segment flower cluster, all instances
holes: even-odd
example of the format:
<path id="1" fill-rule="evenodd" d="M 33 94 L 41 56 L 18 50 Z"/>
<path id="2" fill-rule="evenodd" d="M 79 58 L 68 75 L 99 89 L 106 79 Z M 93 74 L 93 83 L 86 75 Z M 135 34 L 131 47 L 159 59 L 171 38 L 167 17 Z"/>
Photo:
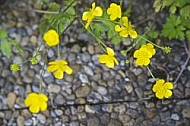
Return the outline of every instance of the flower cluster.
<path id="1" fill-rule="evenodd" d="M 142 65 L 146 66 L 150 63 L 150 59 L 156 52 L 156 50 L 155 50 L 153 45 L 149 43 L 145 45 L 142 45 L 140 49 L 136 50 L 134 53 L 134 58 L 137 58 L 136 63 L 137 65 L 142 66 L 144 66 Z"/>
<path id="2" fill-rule="evenodd" d="M 160 99 L 163 99 L 165 96 L 165 98 L 169 98 L 172 94 L 171 88 L 172 90 L 173 88 L 173 84 L 170 82 L 166 82 L 162 79 L 158 79 L 160 80 L 157 80 L 155 85 L 154 85 L 152 89 L 154 93 L 155 91 L 156 93 L 156 97 Z"/>

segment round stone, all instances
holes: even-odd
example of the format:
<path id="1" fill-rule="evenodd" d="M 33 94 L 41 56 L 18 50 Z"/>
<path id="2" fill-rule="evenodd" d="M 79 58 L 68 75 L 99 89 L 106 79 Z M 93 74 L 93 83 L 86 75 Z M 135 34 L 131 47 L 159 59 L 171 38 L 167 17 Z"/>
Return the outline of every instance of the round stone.
<path id="1" fill-rule="evenodd" d="M 77 89 L 76 89 L 75 93 L 76 91 L 76 96 L 79 97 L 85 97 L 89 94 L 90 90 L 90 87 L 86 85 L 81 87 L 80 87 Z"/>
<path id="2" fill-rule="evenodd" d="M 107 93 L 107 89 L 106 88 L 102 86 L 98 86 L 97 88 L 97 92 L 101 94 L 102 95 L 106 95 Z"/>

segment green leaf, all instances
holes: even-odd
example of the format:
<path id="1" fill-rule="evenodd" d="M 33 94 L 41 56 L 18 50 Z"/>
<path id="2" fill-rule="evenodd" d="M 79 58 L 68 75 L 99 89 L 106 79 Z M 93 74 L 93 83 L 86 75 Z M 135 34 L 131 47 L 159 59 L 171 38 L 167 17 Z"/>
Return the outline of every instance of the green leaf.
<path id="1" fill-rule="evenodd" d="M 7 36 L 7 31 L 3 29 L 0 29 L 0 39 L 6 38 Z"/>
<path id="2" fill-rule="evenodd" d="M 93 24 L 91 24 L 90 28 L 91 27 L 94 34 L 96 34 L 96 36 L 100 36 L 105 33 L 105 26 L 104 28 L 101 24 L 95 23 Z"/>
<path id="3" fill-rule="evenodd" d="M 175 13 L 177 8 L 176 7 L 175 5 L 172 5 L 169 10 L 170 12 L 174 14 Z"/>
<path id="4" fill-rule="evenodd" d="M 59 11 L 60 7 L 60 5 L 54 2 L 52 3 L 50 3 L 48 9 L 46 10 L 54 12 Z M 56 14 L 44 14 L 44 18 L 49 19 L 53 18 L 51 17 L 55 15 Z"/>
<path id="5" fill-rule="evenodd" d="M 152 29 L 148 32 L 147 36 L 148 34 L 148 38 L 149 37 L 154 39 L 158 37 L 158 32 Z"/>
<path id="6" fill-rule="evenodd" d="M 185 35 L 184 33 L 185 27 L 181 24 L 181 20 L 179 16 L 178 17 L 173 15 L 171 15 L 167 18 L 167 22 L 163 25 L 162 34 L 164 37 L 168 37 L 170 40 L 175 38 L 178 39 L 184 39 Z"/>
<path id="7" fill-rule="evenodd" d="M 74 1 L 70 0 L 64 0 L 63 4 L 68 5 L 69 5 Z M 77 4 L 76 0 L 72 5 L 72 6 L 76 6 Z"/>
<path id="8" fill-rule="evenodd" d="M 180 9 L 180 15 L 184 17 L 185 19 L 189 18 L 190 18 L 190 5 L 188 5 Z M 189 20 L 190 20 L 190 19 L 189 19 Z"/>
<path id="9" fill-rule="evenodd" d="M 9 38 L 7 40 L 16 48 L 20 55 L 23 55 L 24 53 L 24 52 L 20 46 L 19 45 L 17 41 L 13 39 Z"/>
<path id="10" fill-rule="evenodd" d="M 1 44 L 0 48 L 4 55 L 6 55 L 9 59 L 12 51 L 11 50 L 11 45 L 6 41 L 8 40 L 3 40 L 5 41 L 1 42 Z"/>
<path id="11" fill-rule="evenodd" d="M 44 34 L 46 32 L 47 28 L 48 25 L 49 27 L 49 24 L 47 20 L 43 20 L 45 21 L 40 22 L 39 26 L 39 30 L 41 34 Z"/>
<path id="12" fill-rule="evenodd" d="M 186 32 L 186 36 L 189 43 L 190 41 L 190 30 L 189 30 L 187 31 Z"/>
<path id="13" fill-rule="evenodd" d="M 70 7 L 64 12 L 71 15 L 76 15 L 76 12 L 74 8 L 72 7 Z"/>

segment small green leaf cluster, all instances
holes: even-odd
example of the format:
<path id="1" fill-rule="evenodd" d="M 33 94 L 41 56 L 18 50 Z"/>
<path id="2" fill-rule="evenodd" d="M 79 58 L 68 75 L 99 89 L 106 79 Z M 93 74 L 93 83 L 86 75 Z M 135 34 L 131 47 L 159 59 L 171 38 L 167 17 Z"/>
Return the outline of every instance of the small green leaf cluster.
<path id="1" fill-rule="evenodd" d="M 0 49 L 5 56 L 6 54 L 6 57 L 10 58 L 12 51 L 12 45 L 16 48 L 19 53 L 22 54 L 24 53 L 22 49 L 19 45 L 16 40 L 13 39 L 8 37 L 7 32 L 5 29 L 0 29 Z"/>
<path id="2" fill-rule="evenodd" d="M 54 2 L 53 3 L 49 3 L 48 5 L 48 9 L 46 11 L 47 13 L 43 15 L 44 19 L 39 25 L 39 29 L 42 34 L 46 32 L 49 29 L 57 29 L 55 30 L 60 32 L 59 33 L 65 32 L 64 31 L 68 24 L 70 24 L 76 17 L 76 12 L 74 8 L 76 6 L 76 2 L 73 3 L 72 1 L 66 0 L 62 3 L 64 4 L 62 5 L 69 6 L 68 8 L 60 8 L 62 7 L 58 4 Z M 63 9 L 63 11 L 60 10 Z"/>
<path id="3" fill-rule="evenodd" d="M 190 18 L 190 1 L 188 0 L 155 0 L 154 5 L 155 11 L 158 12 L 164 8 L 169 8 L 170 15 L 167 19 L 166 23 L 164 24 L 163 25 L 162 35 L 165 37 L 167 37 L 171 40 L 172 39 L 178 39 L 182 40 L 187 39 L 190 43 L 190 36 L 189 38 L 190 32 L 190 22 L 189 24 Z"/>

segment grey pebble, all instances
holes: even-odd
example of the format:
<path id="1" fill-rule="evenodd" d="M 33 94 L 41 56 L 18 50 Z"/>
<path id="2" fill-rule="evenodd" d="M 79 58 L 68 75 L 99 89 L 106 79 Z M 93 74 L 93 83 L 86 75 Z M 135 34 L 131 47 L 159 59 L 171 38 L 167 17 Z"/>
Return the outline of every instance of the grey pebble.
<path id="1" fill-rule="evenodd" d="M 84 71 L 87 75 L 91 76 L 95 75 L 94 74 L 93 70 L 89 67 L 87 66 L 83 66 Z"/>
<path id="2" fill-rule="evenodd" d="M 31 126 L 33 124 L 33 120 L 29 118 L 25 120 L 24 125 L 27 126 Z"/>
<path id="3" fill-rule="evenodd" d="M 46 122 L 46 118 L 43 114 L 39 114 L 38 113 L 37 118 L 39 121 L 40 122 L 43 124 L 47 123 Z"/>
<path id="4" fill-rule="evenodd" d="M 87 75 L 81 73 L 79 76 L 80 81 L 83 83 L 89 83 L 89 79 L 88 79 Z"/>
<path id="5" fill-rule="evenodd" d="M 102 86 L 98 86 L 97 88 L 97 92 L 101 94 L 102 95 L 106 95 L 107 93 L 107 89 L 106 88 Z"/>
<path id="6" fill-rule="evenodd" d="M 171 115 L 171 119 L 176 120 L 176 121 L 180 120 L 180 116 L 177 114 L 175 113 Z"/>
<path id="7" fill-rule="evenodd" d="M 59 105 L 63 105 L 66 101 L 64 97 L 60 94 L 58 94 L 55 98 L 54 100 L 55 104 Z"/>
<path id="8" fill-rule="evenodd" d="M 53 49 L 49 49 L 47 54 L 49 58 L 50 58 L 54 57 L 55 53 L 54 53 Z"/>
<path id="9" fill-rule="evenodd" d="M 86 52 L 85 52 L 81 54 L 81 57 L 82 61 L 87 62 L 89 62 L 91 60 L 91 56 Z"/>

